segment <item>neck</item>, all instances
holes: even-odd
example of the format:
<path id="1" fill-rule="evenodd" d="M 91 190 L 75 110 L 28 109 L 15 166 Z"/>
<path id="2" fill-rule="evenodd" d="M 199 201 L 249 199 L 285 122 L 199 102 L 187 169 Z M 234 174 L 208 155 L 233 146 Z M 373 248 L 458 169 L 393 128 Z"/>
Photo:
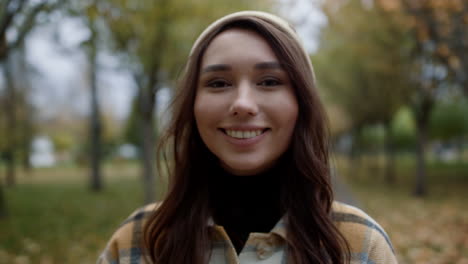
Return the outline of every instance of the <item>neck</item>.
<path id="1" fill-rule="evenodd" d="M 283 213 L 280 206 L 281 190 L 281 170 L 275 167 L 269 170 L 256 175 L 246 176 L 239 176 L 233 175 L 221 169 L 212 175 L 210 190 L 210 202 L 212 210 L 213 218 L 217 224 L 223 226 L 231 239 L 238 252 L 240 252 L 248 237 L 249 233 L 256 232 L 269 232 L 279 220 Z"/>

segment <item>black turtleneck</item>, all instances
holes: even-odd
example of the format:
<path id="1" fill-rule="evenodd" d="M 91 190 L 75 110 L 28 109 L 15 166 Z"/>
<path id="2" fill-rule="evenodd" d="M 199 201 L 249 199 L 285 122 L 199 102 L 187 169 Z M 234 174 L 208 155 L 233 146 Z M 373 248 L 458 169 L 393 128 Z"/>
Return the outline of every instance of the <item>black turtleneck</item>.
<path id="1" fill-rule="evenodd" d="M 221 169 L 211 177 L 210 192 L 210 201 L 214 220 L 216 224 L 223 226 L 231 240 L 238 254 L 239 254 L 248 238 L 249 233 L 256 232 L 268 233 L 279 220 L 283 214 L 280 204 L 280 170 L 273 168 L 265 172 L 257 175 L 245 176 L 239 176 L 233 175 Z"/>

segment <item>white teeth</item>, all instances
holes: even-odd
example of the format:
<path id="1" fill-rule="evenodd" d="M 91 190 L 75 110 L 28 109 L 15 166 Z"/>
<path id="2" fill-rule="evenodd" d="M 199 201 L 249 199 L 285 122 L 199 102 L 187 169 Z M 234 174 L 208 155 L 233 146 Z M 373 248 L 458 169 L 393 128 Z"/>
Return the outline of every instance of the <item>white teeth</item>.
<path id="1" fill-rule="evenodd" d="M 243 139 L 252 138 L 262 134 L 262 130 L 243 131 L 233 130 L 226 130 L 226 134 L 230 136 L 235 138 L 239 138 Z"/>

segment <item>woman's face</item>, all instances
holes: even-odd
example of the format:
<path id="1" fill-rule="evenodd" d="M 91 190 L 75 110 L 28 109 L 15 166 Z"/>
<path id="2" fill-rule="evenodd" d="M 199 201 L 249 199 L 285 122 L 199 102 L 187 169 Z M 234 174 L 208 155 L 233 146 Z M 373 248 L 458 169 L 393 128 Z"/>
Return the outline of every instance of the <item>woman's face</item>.
<path id="1" fill-rule="evenodd" d="M 229 29 L 216 36 L 209 45 L 202 59 L 194 107 L 194 113 L 198 129 L 202 139 L 210 151 L 218 157 L 223 167 L 228 171 L 236 175 L 251 175 L 259 173 L 271 167 L 286 150 L 290 143 L 298 113 L 298 105 L 289 76 L 282 67 L 269 44 L 259 35 L 254 31 L 242 29 Z"/>

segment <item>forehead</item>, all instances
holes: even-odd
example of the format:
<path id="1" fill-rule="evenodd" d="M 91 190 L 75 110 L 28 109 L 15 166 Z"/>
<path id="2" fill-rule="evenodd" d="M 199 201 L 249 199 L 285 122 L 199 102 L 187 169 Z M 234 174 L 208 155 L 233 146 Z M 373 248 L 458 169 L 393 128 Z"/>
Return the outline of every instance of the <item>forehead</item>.
<path id="1" fill-rule="evenodd" d="M 222 63 L 227 60 L 235 62 L 241 59 L 248 59 L 252 61 L 264 60 L 265 61 L 277 61 L 277 58 L 270 44 L 258 33 L 252 30 L 248 29 L 233 28 L 224 31 L 217 35 L 209 44 L 202 58 L 202 65 Z"/>

